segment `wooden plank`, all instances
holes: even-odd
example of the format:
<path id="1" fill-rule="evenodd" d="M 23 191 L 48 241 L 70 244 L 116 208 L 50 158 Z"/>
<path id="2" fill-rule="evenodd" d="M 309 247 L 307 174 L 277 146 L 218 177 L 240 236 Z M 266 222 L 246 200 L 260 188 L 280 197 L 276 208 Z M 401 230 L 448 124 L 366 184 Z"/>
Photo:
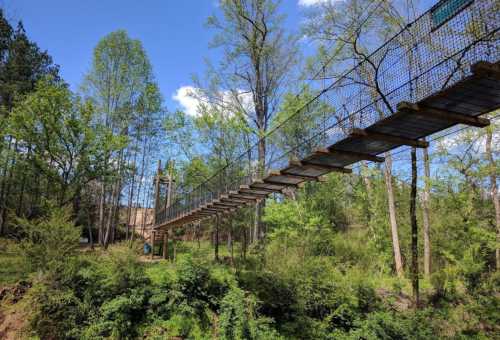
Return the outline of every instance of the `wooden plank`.
<path id="1" fill-rule="evenodd" d="M 282 187 L 280 188 L 273 188 L 264 185 L 268 182 L 264 180 L 255 180 L 254 183 L 250 184 L 249 188 L 258 191 L 262 191 L 270 193 L 274 193 L 276 192 L 281 193 L 285 185 L 280 182 L 274 184 Z"/>
<path id="2" fill-rule="evenodd" d="M 230 191 L 230 193 L 229 197 L 231 198 L 235 198 L 247 201 L 247 202 L 251 202 L 257 200 L 255 199 L 259 199 L 258 198 L 254 196 L 245 195 L 241 194 L 236 191 Z"/>
<path id="3" fill-rule="evenodd" d="M 311 175 L 302 173 L 295 173 L 291 170 L 296 169 L 300 172 L 302 170 L 307 170 L 305 166 L 304 166 L 299 162 L 295 162 L 293 166 L 291 161 L 289 161 L 289 166 L 286 168 L 282 170 L 278 171 L 274 171 L 273 174 L 275 176 L 286 177 L 296 179 L 303 181 L 308 181 L 312 180 L 316 181 L 318 177 L 324 174 L 325 169 L 321 169 L 323 173 L 321 174 L 315 175 Z"/>
<path id="4" fill-rule="evenodd" d="M 348 173 L 352 173 L 352 169 L 351 169 L 340 167 L 324 164 L 316 163 L 309 161 L 301 160 L 303 161 L 299 161 L 303 166 L 315 168 L 320 169 L 325 169 L 334 172 Z"/>
<path id="5" fill-rule="evenodd" d="M 279 182 L 268 179 L 264 179 L 264 182 L 267 183 L 271 184 L 282 185 L 284 186 L 297 188 L 299 187 L 299 183 L 289 183 Z M 282 190 L 278 191 L 281 192 L 281 191 Z"/>
<path id="6" fill-rule="evenodd" d="M 229 194 L 230 198 L 233 198 L 248 202 L 254 202 L 257 198 L 253 196 L 244 195 L 240 194 Z"/>
<path id="7" fill-rule="evenodd" d="M 238 207 L 239 205 L 235 203 L 225 202 L 226 201 L 222 201 L 214 204 L 216 205 L 214 206 L 221 206 L 234 207 Z"/>
<path id="8" fill-rule="evenodd" d="M 423 118 L 433 118 L 452 124 L 461 124 L 473 126 L 478 127 L 485 127 L 490 125 L 490 121 L 484 118 L 465 115 L 450 111 L 439 109 L 434 108 L 405 102 L 398 103 L 398 110 L 406 113 L 419 116 Z"/>
<path id="9" fill-rule="evenodd" d="M 223 199 L 223 202 L 235 203 L 240 205 L 248 203 L 248 200 L 245 200 L 237 198 L 232 197 L 228 197 Z"/>
<path id="10" fill-rule="evenodd" d="M 196 216 L 196 218 L 205 217 L 211 216 L 214 214 L 208 213 L 198 213 Z"/>
<path id="11" fill-rule="evenodd" d="M 228 206 L 218 205 L 221 203 L 213 203 L 215 204 L 208 208 L 207 209 L 219 211 L 224 211 L 229 208 L 232 208 Z"/>
<path id="12" fill-rule="evenodd" d="M 205 212 L 206 211 L 213 211 L 218 212 L 223 210 L 225 210 L 219 207 L 213 206 L 209 206 L 211 207 L 207 207 L 203 208 Z"/>
<path id="13" fill-rule="evenodd" d="M 270 194 L 268 193 L 263 194 L 259 192 L 257 192 L 261 190 L 251 189 L 242 189 L 239 191 L 246 195 L 250 195 L 261 198 L 265 198 Z"/>
<path id="14" fill-rule="evenodd" d="M 327 149 L 317 149 L 314 153 L 319 155 L 324 154 L 328 154 L 335 155 L 335 154 L 347 157 L 357 161 L 362 160 L 372 161 L 375 162 L 380 162 L 378 163 L 384 162 L 384 158 L 383 157 L 375 156 L 368 154 L 350 151 L 346 151 L 335 149 L 334 144 Z"/>
<path id="15" fill-rule="evenodd" d="M 279 190 L 275 189 L 270 189 L 262 187 L 251 187 L 250 191 L 251 190 L 254 190 L 255 193 L 262 195 L 266 195 L 266 196 L 273 193 L 282 193 L 283 188 Z M 280 185 L 282 185 L 282 183 L 275 183 L 269 182 L 269 184 Z M 264 192 L 267 194 L 262 194 Z M 244 191 L 247 192 L 251 192 L 249 191 Z"/>
<path id="16" fill-rule="evenodd" d="M 396 136 L 378 132 L 365 129 L 355 129 L 357 128 L 351 130 L 350 136 L 357 138 L 367 139 L 372 140 L 386 142 L 400 145 L 404 145 L 411 146 L 419 148 L 427 148 L 429 145 L 429 143 L 425 141 L 417 140 L 410 139 Z"/>
<path id="17" fill-rule="evenodd" d="M 289 173 L 285 171 L 280 171 L 280 175 L 282 176 L 286 176 L 291 178 L 300 179 L 305 181 L 309 181 L 312 180 L 317 181 L 317 180 L 319 176 L 305 175 L 301 175 L 297 174 Z"/>

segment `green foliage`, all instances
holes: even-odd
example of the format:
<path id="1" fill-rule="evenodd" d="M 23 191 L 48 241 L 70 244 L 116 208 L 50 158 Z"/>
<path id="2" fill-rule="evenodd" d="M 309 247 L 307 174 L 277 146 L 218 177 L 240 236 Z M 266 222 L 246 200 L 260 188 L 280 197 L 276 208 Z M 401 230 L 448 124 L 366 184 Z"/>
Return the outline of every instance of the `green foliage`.
<path id="1" fill-rule="evenodd" d="M 34 220 L 18 219 L 16 226 L 23 238 L 19 245 L 28 264 L 30 270 L 34 271 L 38 270 L 43 271 L 63 270 L 67 267 L 66 262 L 71 263 L 72 258 L 75 256 L 75 251 L 78 246 L 80 234 L 80 229 L 75 227 L 70 218 L 70 214 L 67 209 L 51 208 L 46 217 Z"/>
<path id="2" fill-rule="evenodd" d="M 257 302 L 253 296 L 238 288 L 233 288 L 223 298 L 221 304 L 221 312 L 219 320 L 220 334 L 220 339 L 280 339 L 281 337 L 270 326 L 270 319 L 267 318 L 257 317 Z"/>
<path id="3" fill-rule="evenodd" d="M 21 251 L 18 245 L 14 242 L 10 240 L 6 239 L 0 238 L 0 286 L 8 284 L 13 284 L 18 281 L 27 279 L 30 272 L 29 268 L 27 268 L 27 264 L 23 257 L 20 256 Z"/>
<path id="4" fill-rule="evenodd" d="M 76 339 L 80 337 L 81 329 L 77 326 L 86 322 L 87 317 L 86 313 L 88 308 L 75 294 L 71 289 L 65 288 L 59 288 L 51 287 L 51 282 L 40 282 L 31 289 L 30 294 L 31 315 L 30 326 L 37 336 L 43 339 Z"/>

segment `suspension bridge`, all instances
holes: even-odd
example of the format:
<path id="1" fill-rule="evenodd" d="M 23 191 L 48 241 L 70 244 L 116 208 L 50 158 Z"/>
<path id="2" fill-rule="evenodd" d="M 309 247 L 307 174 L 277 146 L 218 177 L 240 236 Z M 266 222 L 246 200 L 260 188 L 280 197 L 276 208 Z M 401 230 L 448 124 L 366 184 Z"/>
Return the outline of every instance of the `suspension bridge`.
<path id="1" fill-rule="evenodd" d="M 489 125 L 489 120 L 481 116 L 500 108 L 500 3 L 496 0 L 442 0 L 404 28 L 369 55 L 359 54 L 354 56 L 355 66 L 337 76 L 327 77 L 329 83 L 318 89 L 316 97 L 295 113 L 271 129 L 268 134 L 198 187 L 186 191 L 181 184 L 173 191 L 173 178 L 162 175 L 159 167 L 155 185 L 155 207 L 152 240 L 161 235 L 168 238 L 169 229 L 236 211 L 240 207 L 254 205 L 274 193 L 281 193 L 289 187 L 298 188 L 308 181 L 322 181 L 329 172 L 352 173 L 350 166 L 360 161 L 384 162 L 384 153 L 403 146 L 422 148 L 429 147 L 424 138 L 459 124 L 483 128 Z M 289 139 L 285 131 L 289 126 L 301 126 L 300 135 Z M 159 198 L 162 185 L 166 186 L 165 200 Z M 259 156 L 259 149 L 264 144 L 266 149 L 265 158 Z"/>

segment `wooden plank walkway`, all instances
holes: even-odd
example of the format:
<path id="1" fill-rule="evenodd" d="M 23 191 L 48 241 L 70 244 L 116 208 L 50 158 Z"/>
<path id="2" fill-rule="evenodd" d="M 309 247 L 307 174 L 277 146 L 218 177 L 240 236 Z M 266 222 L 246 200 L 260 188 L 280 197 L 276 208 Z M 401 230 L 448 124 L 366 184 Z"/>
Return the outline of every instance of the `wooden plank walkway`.
<path id="1" fill-rule="evenodd" d="M 324 175 L 334 171 L 351 174 L 352 170 L 346 167 L 362 160 L 377 162 L 383 162 L 384 158 L 377 155 L 402 146 L 427 147 L 428 143 L 421 139 L 458 124 L 462 124 L 479 127 L 489 126 L 489 120 L 478 117 L 500 108 L 500 63 L 479 62 L 472 66 L 472 75 L 416 104 L 403 102 L 398 105 L 396 113 L 364 129 L 353 129 L 347 137 L 328 147 L 314 150 L 311 154 L 301 160 L 297 159 L 291 160 L 285 169 L 268 171 L 267 176 L 248 185 L 241 185 L 237 191 L 231 191 L 211 202 L 158 226 L 159 230 L 213 217 L 218 214 L 231 213 L 240 207 L 261 201 L 272 193 L 279 193 L 288 187 L 298 188 L 308 181 L 321 181 Z"/>

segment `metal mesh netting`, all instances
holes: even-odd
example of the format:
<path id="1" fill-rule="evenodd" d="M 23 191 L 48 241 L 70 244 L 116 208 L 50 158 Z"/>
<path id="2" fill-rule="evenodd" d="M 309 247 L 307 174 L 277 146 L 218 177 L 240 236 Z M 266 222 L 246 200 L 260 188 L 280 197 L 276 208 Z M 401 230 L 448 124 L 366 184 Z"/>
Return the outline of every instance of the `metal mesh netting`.
<path id="1" fill-rule="evenodd" d="M 281 169 L 287 166 L 291 157 L 304 158 L 315 148 L 329 146 L 346 137 L 353 128 L 365 128 L 395 113 L 397 104 L 403 101 L 416 103 L 458 82 L 471 74 L 471 65 L 479 61 L 496 62 L 500 59 L 500 4 L 495 0 L 447 0 L 453 4 L 440 2 L 369 55 L 365 57 L 353 68 L 332 79 L 323 89 L 318 89 L 314 100 L 271 130 L 263 139 L 266 145 L 265 170 Z M 178 194 L 173 205 L 158 212 L 156 220 L 158 224 L 164 224 L 188 212 L 212 201 L 232 190 L 238 190 L 241 185 L 250 184 L 259 177 L 258 142 L 207 181 L 190 192 Z M 300 133 L 289 133 L 296 126 Z"/>

